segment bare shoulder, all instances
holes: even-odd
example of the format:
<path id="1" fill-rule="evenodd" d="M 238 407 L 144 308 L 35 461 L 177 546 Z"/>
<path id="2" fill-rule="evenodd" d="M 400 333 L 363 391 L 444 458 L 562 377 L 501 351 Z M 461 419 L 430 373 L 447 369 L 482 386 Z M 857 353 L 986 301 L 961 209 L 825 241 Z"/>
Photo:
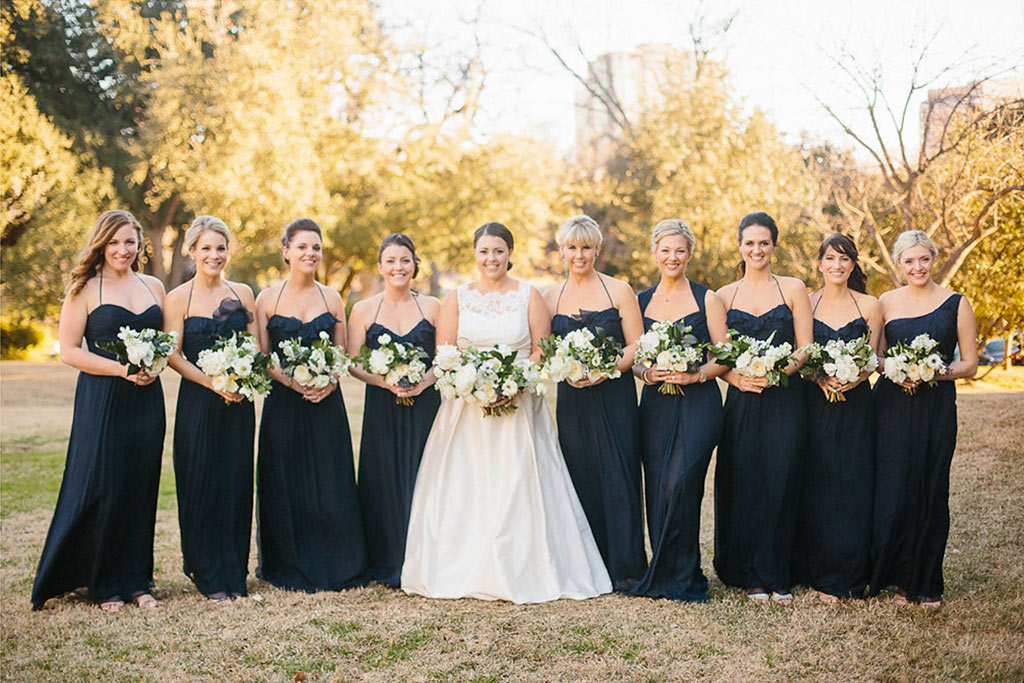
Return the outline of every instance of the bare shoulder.
<path id="1" fill-rule="evenodd" d="M 872 312 L 876 312 L 880 313 L 882 308 L 879 299 L 871 295 L 854 291 L 851 290 L 855 301 L 862 311 L 867 313 Z"/>
<path id="2" fill-rule="evenodd" d="M 738 286 L 739 282 L 733 282 L 723 286 L 717 290 L 716 294 L 720 297 L 724 298 L 730 295 Z"/>
<path id="3" fill-rule="evenodd" d="M 167 308 L 175 308 L 181 305 L 186 301 L 191 282 L 187 281 L 179 285 L 166 294 L 164 298 L 164 306 Z"/>
<path id="4" fill-rule="evenodd" d="M 164 285 L 162 281 L 154 276 L 146 274 L 138 273 L 139 276 L 148 287 L 162 296 L 166 294 Z"/>
<path id="5" fill-rule="evenodd" d="M 635 296 L 635 292 L 632 286 L 626 281 L 601 273 L 598 274 L 614 297 L 630 297 Z"/>
<path id="6" fill-rule="evenodd" d="M 252 289 L 248 284 L 241 282 L 225 281 L 234 292 L 240 296 L 240 298 L 247 298 L 250 300 L 254 300 L 254 295 Z"/>
<path id="7" fill-rule="evenodd" d="M 720 293 L 710 288 L 706 289 L 704 297 L 705 307 L 712 306 L 724 306 Z"/>
<path id="8" fill-rule="evenodd" d="M 431 314 L 436 316 L 441 306 L 441 301 L 436 297 L 415 292 L 416 300 L 425 314 Z"/>
<path id="9" fill-rule="evenodd" d="M 798 278 L 787 276 L 777 276 L 777 278 L 784 291 L 792 293 L 801 293 L 799 292 L 809 293 L 808 289 L 804 281 Z"/>
<path id="10" fill-rule="evenodd" d="M 268 304 L 268 302 L 276 297 L 280 291 L 283 284 L 279 283 L 260 291 L 256 298 L 256 302 L 257 308 Z"/>
<path id="11" fill-rule="evenodd" d="M 889 290 L 881 294 L 878 300 L 883 307 L 892 305 L 898 302 L 902 297 L 905 287 L 901 287 L 895 289 Z"/>

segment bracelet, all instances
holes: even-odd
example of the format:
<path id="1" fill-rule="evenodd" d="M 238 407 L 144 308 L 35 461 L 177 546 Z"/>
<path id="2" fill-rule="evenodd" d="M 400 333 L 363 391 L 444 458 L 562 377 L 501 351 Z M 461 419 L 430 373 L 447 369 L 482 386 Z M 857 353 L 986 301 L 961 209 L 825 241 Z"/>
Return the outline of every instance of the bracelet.
<path id="1" fill-rule="evenodd" d="M 708 379 L 706 373 L 702 367 L 699 371 L 700 375 L 700 383 L 705 383 Z"/>
<path id="2" fill-rule="evenodd" d="M 646 385 L 651 385 L 654 384 L 647 379 L 647 374 L 650 372 L 651 368 L 646 368 L 641 375 L 641 381 Z"/>

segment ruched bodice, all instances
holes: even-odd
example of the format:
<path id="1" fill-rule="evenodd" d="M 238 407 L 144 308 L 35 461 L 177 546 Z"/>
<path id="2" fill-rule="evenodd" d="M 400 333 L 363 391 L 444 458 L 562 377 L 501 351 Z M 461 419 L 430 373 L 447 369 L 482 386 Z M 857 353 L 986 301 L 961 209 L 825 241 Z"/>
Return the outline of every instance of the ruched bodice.
<path id="1" fill-rule="evenodd" d="M 99 305 L 88 314 L 86 323 L 85 336 L 89 350 L 93 353 L 112 359 L 115 355 L 110 352 L 99 348 L 99 344 L 116 341 L 121 327 L 126 326 L 139 331 L 147 328 L 160 329 L 162 325 L 162 313 L 160 307 L 155 303 L 139 313 L 134 313 L 128 309 L 116 304 L 105 303 Z"/>
<path id="2" fill-rule="evenodd" d="M 464 284 L 457 289 L 459 315 L 457 344 L 461 351 L 471 346 L 479 348 L 492 347 L 501 344 L 509 345 L 521 355 L 529 355 L 533 347 L 529 326 L 528 312 L 530 293 L 530 285 L 520 282 L 518 288 L 504 293 L 492 292 L 482 293 Z"/>
<path id="3" fill-rule="evenodd" d="M 795 346 L 794 318 L 790 309 L 784 302 L 760 315 L 756 315 L 737 309 L 729 309 L 727 316 L 727 326 L 744 335 L 759 339 L 765 340 L 774 332 L 773 345 L 777 345 L 787 342 Z"/>
<path id="4" fill-rule="evenodd" d="M 221 304 L 213 316 L 190 316 L 183 320 L 183 333 L 181 345 L 183 355 L 192 363 L 196 363 L 200 352 L 210 348 L 217 339 L 230 337 L 234 332 L 245 332 L 249 318 L 249 313 L 238 299 L 227 298 Z"/>
<path id="5" fill-rule="evenodd" d="M 952 294 L 936 309 L 924 315 L 892 319 L 885 324 L 885 334 L 888 346 L 893 346 L 901 342 L 908 344 L 918 335 L 927 334 L 940 343 L 938 349 L 946 364 L 952 361 L 957 343 L 957 316 L 961 294 Z"/>

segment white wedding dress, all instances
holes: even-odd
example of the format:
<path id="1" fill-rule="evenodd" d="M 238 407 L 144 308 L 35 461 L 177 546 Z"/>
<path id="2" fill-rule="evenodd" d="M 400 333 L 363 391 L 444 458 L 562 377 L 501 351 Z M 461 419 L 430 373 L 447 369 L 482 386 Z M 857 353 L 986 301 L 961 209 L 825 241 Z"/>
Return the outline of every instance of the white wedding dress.
<path id="1" fill-rule="evenodd" d="M 484 417 L 480 407 L 457 400 L 443 400 L 426 443 L 413 496 L 401 585 L 405 592 L 438 598 L 502 599 L 516 603 L 537 603 L 562 598 L 584 599 L 611 591 L 610 580 L 565 465 L 550 413 L 543 397 L 525 393 L 516 399 L 517 411 L 504 417 Z M 463 285 L 457 289 L 459 314 L 458 346 L 484 348 L 506 343 L 525 356 L 531 351 L 528 311 L 531 286 L 521 282 L 516 291 L 483 294 Z"/>

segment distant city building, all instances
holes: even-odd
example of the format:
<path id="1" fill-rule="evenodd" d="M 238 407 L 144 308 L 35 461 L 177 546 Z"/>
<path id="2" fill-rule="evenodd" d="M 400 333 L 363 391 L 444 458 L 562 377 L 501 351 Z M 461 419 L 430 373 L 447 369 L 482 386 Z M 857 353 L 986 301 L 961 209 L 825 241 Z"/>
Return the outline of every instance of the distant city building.
<path id="1" fill-rule="evenodd" d="M 1024 78 L 1008 78 L 973 82 L 960 86 L 929 90 L 927 100 L 921 104 L 920 115 L 922 153 L 930 154 L 937 150 L 941 142 L 944 128 L 954 113 L 969 115 L 992 110 L 1003 104 L 1016 100 L 1024 100 Z"/>
<path id="2" fill-rule="evenodd" d="M 586 85 L 578 84 L 576 96 L 576 161 L 585 168 L 596 169 L 609 159 L 622 132 L 622 118 L 633 121 L 645 106 L 659 96 L 659 72 L 669 64 L 687 63 L 692 74 L 693 66 L 692 56 L 669 44 L 642 44 L 630 51 L 619 51 L 602 54 L 587 63 Z M 680 54 L 684 54 L 690 59 L 680 60 Z"/>

